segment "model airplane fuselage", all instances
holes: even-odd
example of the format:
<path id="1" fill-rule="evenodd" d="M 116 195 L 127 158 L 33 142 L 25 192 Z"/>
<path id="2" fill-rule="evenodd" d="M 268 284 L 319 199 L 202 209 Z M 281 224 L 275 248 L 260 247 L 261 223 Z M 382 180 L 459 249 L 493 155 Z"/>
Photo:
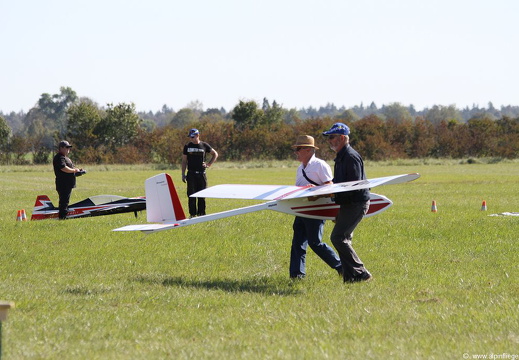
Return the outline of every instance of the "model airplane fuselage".
<path id="1" fill-rule="evenodd" d="M 98 216 L 134 212 L 136 216 L 138 211 L 146 210 L 146 201 L 145 197 L 138 197 L 130 198 L 114 195 L 100 195 L 94 196 L 68 206 L 67 219 L 72 218 L 76 218 Z M 30 220 L 57 219 L 59 210 L 58 208 L 54 206 L 47 195 L 39 195 L 36 200 Z"/>
<path id="2" fill-rule="evenodd" d="M 238 199 L 261 200 L 266 202 L 236 209 L 187 219 L 170 175 L 163 173 L 145 180 L 145 185 L 147 208 L 147 221 L 153 224 L 131 225 L 116 229 L 113 231 L 141 231 L 147 233 L 151 233 L 228 217 L 263 210 L 272 210 L 302 217 L 329 220 L 334 220 L 340 206 L 334 202 L 330 195 L 341 192 L 372 188 L 377 186 L 404 183 L 420 178 L 419 174 L 407 174 L 357 181 L 318 186 L 249 185 L 230 184 L 214 186 L 191 195 L 192 197 Z M 370 207 L 366 216 L 372 216 L 388 209 L 392 204 L 391 200 L 381 195 L 371 193 Z"/>

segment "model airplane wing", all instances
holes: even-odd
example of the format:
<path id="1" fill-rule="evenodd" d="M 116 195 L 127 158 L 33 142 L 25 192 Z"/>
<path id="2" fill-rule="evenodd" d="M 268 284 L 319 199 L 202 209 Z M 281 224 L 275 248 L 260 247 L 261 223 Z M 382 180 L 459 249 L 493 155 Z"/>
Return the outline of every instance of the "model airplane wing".
<path id="1" fill-rule="evenodd" d="M 349 191 L 371 188 L 382 185 L 398 184 L 408 182 L 419 178 L 420 174 L 415 173 L 411 174 L 406 174 L 376 178 L 365 180 L 340 183 L 318 186 L 296 186 L 274 185 L 254 185 L 224 184 L 211 187 L 191 195 L 191 197 L 220 198 L 233 199 L 264 200 L 284 200 L 316 196 L 320 196 Z"/>

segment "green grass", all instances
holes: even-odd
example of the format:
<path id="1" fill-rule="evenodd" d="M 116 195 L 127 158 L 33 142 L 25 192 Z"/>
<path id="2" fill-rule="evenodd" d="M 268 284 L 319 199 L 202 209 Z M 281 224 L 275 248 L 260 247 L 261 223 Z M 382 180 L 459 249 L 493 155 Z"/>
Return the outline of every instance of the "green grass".
<path id="1" fill-rule="evenodd" d="M 393 200 L 394 206 L 384 213 L 364 220 L 355 231 L 354 247 L 376 280 L 363 284 L 344 284 L 310 249 L 307 258 L 307 279 L 295 282 L 288 280 L 292 217 L 268 210 L 146 236 L 139 233 L 111 233 L 112 228 L 145 221 L 145 213 L 135 219 L 132 213 L 66 221 L 15 222 L 16 210 L 25 208 L 30 215 L 36 194 L 47 194 L 57 203 L 52 172 L 46 167 L 0 167 L 0 299 L 17 303 L 3 326 L 3 354 L 5 359 L 223 359 L 306 359 L 399 358 L 463 359 L 463 355 L 516 353 L 519 348 L 519 293 L 517 251 L 519 217 L 489 217 L 488 214 L 519 210 L 519 162 L 463 164 L 452 162 L 429 162 L 367 163 L 368 176 L 373 177 L 419 171 L 423 176 L 415 182 L 373 189 Z M 151 167 L 96 167 L 79 180 L 72 201 L 99 194 L 144 195 L 143 180 L 163 170 Z M 219 164 L 208 173 L 210 185 L 221 183 L 254 183 L 293 184 L 296 163 L 268 164 Z M 209 213 L 252 204 L 246 201 L 208 199 Z M 188 203 L 178 169 L 170 170 L 184 205 Z M 327 222 L 324 236 L 327 243 L 333 224 Z M 432 199 L 437 202 L 438 213 L 430 212 Z M 488 212 L 480 211 L 482 201 L 487 200 Z"/>

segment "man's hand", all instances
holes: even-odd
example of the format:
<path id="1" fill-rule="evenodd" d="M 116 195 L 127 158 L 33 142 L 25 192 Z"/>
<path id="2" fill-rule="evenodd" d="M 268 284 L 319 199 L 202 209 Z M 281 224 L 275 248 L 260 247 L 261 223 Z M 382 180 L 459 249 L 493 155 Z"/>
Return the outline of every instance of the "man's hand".
<path id="1" fill-rule="evenodd" d="M 185 184 L 186 182 L 186 175 L 183 174 L 182 176 L 182 180 Z"/>

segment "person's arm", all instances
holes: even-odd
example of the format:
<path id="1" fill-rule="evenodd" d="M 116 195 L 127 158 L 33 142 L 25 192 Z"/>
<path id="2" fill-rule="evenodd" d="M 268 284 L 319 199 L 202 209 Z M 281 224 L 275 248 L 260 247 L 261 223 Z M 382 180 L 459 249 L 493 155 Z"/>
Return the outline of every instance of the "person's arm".
<path id="1" fill-rule="evenodd" d="M 217 154 L 216 150 L 212 149 L 210 153 L 212 155 L 211 159 L 207 165 L 206 166 L 207 168 L 211 166 L 216 160 L 218 157 L 218 152 Z"/>
<path id="2" fill-rule="evenodd" d="M 186 180 L 186 175 L 187 161 L 187 155 L 182 154 L 182 180 L 185 184 Z"/>
<path id="3" fill-rule="evenodd" d="M 77 168 L 72 168 L 68 166 L 63 166 L 65 167 L 61 168 L 61 171 L 67 173 L 75 173 L 81 170 Z"/>

